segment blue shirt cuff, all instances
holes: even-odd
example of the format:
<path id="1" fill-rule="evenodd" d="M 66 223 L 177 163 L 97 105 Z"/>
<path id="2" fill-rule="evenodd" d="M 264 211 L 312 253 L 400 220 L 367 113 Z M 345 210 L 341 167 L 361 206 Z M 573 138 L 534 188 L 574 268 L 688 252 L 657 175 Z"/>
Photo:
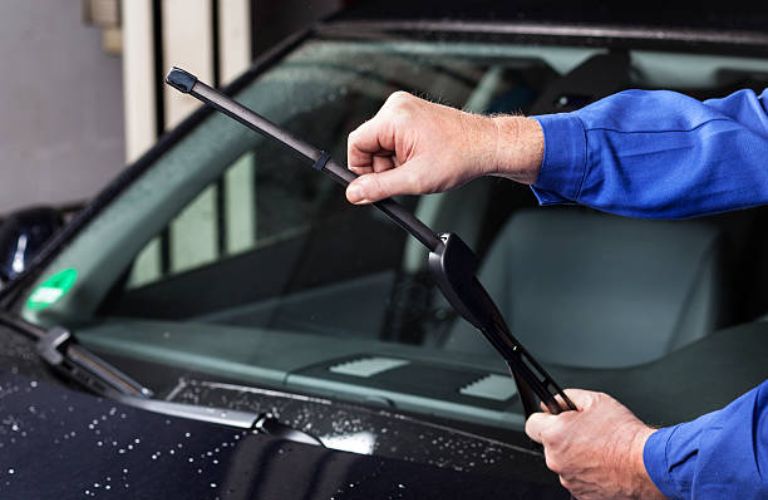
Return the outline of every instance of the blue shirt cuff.
<path id="1" fill-rule="evenodd" d="M 586 171 L 586 133 L 584 125 L 578 117 L 571 113 L 533 116 L 541 125 L 544 135 L 544 153 L 539 175 L 532 188 L 535 195 L 541 205 L 577 201 Z"/>
<path id="2" fill-rule="evenodd" d="M 645 444 L 643 452 L 643 459 L 645 467 L 651 479 L 658 489 L 667 497 L 675 497 L 677 493 L 677 488 L 670 473 L 667 457 L 667 449 L 670 437 L 677 430 L 678 426 L 673 426 L 659 429 L 649 436 Z"/>

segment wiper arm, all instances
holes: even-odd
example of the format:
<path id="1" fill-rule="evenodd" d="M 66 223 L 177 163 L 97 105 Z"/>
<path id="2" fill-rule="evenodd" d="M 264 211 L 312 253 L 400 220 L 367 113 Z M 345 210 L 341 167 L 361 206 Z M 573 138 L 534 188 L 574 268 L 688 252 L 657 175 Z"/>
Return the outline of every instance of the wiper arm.
<path id="1" fill-rule="evenodd" d="M 250 412 L 199 406 L 152 399 L 153 392 L 118 369 L 77 343 L 76 339 L 69 331 L 62 327 L 54 327 L 48 330 L 6 313 L 0 313 L 0 324 L 16 331 L 36 342 L 36 349 L 41 359 L 59 374 L 98 395 L 127 405 L 156 413 L 248 430 L 273 436 L 295 442 L 324 446 L 320 439 L 310 434 L 291 427 L 267 413 L 258 414 Z"/>
<path id="2" fill-rule="evenodd" d="M 245 411 L 202 406 L 151 399 L 142 399 L 131 396 L 118 396 L 116 400 L 128 405 L 155 413 L 231 427 L 268 435 L 289 441 L 324 447 L 324 443 L 317 437 L 307 432 L 296 429 L 281 421 L 269 413 L 257 413 Z"/>
<path id="3" fill-rule="evenodd" d="M 56 372 L 100 396 L 115 399 L 119 396 L 127 396 L 141 398 L 148 398 L 152 396 L 152 391 L 79 344 L 74 336 L 64 327 L 54 327 L 48 330 L 3 312 L 0 316 L 0 324 L 19 332 L 36 342 L 36 349 L 41 359 Z"/>
<path id="4" fill-rule="evenodd" d="M 551 413 L 556 414 L 566 410 L 576 410 L 575 406 L 555 381 L 511 333 L 501 313 L 476 276 L 478 262 L 474 253 L 456 234 L 447 233 L 438 235 L 410 212 L 394 200 L 388 199 L 373 203 L 376 207 L 425 246 L 429 251 L 429 268 L 446 298 L 463 317 L 479 330 L 505 360 L 515 380 L 527 416 L 538 410 L 537 399 L 543 402 Z M 347 185 L 358 176 L 331 159 L 329 154 L 310 145 L 248 108 L 201 82 L 193 75 L 175 66 L 166 77 L 166 82 L 183 93 L 187 93 L 259 133 L 275 140 L 291 149 L 302 158 L 311 161 L 313 169 L 324 173 L 343 186 Z"/>

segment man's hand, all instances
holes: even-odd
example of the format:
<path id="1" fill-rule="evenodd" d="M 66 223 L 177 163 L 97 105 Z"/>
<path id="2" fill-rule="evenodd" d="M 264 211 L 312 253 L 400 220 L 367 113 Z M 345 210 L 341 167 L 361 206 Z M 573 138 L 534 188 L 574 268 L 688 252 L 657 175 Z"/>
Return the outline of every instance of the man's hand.
<path id="1" fill-rule="evenodd" d="M 526 184 L 532 184 L 537 176 L 543 153 L 543 132 L 535 120 L 522 117 L 500 117 L 492 118 L 468 113 L 420 99 L 405 92 L 395 92 L 387 100 L 377 114 L 350 134 L 348 142 L 348 162 L 350 170 L 361 176 L 347 187 L 347 197 L 350 202 L 358 204 L 368 203 L 399 194 L 423 194 L 444 191 L 461 185 L 483 175 L 501 175 Z"/>
<path id="2" fill-rule="evenodd" d="M 560 483 L 579 499 L 630 498 L 664 498 L 648 476 L 643 461 L 643 451 L 645 443 L 654 430 L 643 423 L 628 409 L 606 394 L 575 389 L 564 391 L 579 409 L 555 415 L 547 413 L 534 413 L 526 423 L 526 432 L 530 438 L 544 446 L 547 466 L 560 476 Z"/>

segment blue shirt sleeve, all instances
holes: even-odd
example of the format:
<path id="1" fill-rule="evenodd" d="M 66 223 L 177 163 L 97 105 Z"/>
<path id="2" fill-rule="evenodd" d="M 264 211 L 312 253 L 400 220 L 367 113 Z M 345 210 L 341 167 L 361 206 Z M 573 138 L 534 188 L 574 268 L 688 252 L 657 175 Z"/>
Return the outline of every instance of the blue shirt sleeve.
<path id="1" fill-rule="evenodd" d="M 651 218 L 678 218 L 719 212 L 768 203 L 768 89 L 758 96 L 751 90 L 738 91 L 724 98 L 702 101 L 671 91 L 648 91 L 630 90 L 613 95 L 574 112 L 536 116 L 544 131 L 545 149 L 539 177 L 533 187 L 540 204 L 577 203 L 615 214 Z"/>
<path id="2" fill-rule="evenodd" d="M 693 421 L 658 430 L 648 438 L 644 451 L 644 463 L 651 478 L 659 489 L 670 498 L 722 499 L 727 498 L 751 499 L 768 498 L 768 380 L 722 409 L 705 415 Z"/>

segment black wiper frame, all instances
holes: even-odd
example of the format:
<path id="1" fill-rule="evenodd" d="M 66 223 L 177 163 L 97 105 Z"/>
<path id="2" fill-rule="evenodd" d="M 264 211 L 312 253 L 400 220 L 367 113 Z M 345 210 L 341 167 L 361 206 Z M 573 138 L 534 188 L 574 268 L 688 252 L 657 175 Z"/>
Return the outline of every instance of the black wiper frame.
<path id="1" fill-rule="evenodd" d="M 0 313 L 0 324 L 24 335 L 34 342 L 36 350 L 41 359 L 58 374 L 100 396 L 115 399 L 122 397 L 149 398 L 153 395 L 152 391 L 80 345 L 72 334 L 67 329 L 57 326 L 47 330 L 8 313 Z"/>
<path id="2" fill-rule="evenodd" d="M 553 415 L 566 410 L 576 410 L 575 405 L 546 371 L 511 333 L 501 313 L 476 276 L 478 261 L 476 255 L 457 235 L 450 233 L 437 234 L 401 205 L 391 198 L 374 203 L 374 206 L 414 237 L 429 250 L 429 268 L 442 292 L 457 312 L 479 330 L 505 360 L 517 385 L 526 416 L 538 410 L 537 397 Z M 334 161 L 329 154 L 310 145 L 248 108 L 200 81 L 195 76 L 175 66 L 166 77 L 166 82 L 177 90 L 191 95 L 260 134 L 275 140 L 298 154 L 301 158 L 312 162 L 312 168 L 324 173 L 343 186 L 347 185 L 358 176 Z"/>
<path id="3" fill-rule="evenodd" d="M 35 342 L 38 355 L 55 372 L 99 396 L 120 402 L 127 405 L 155 413 L 233 427 L 269 435 L 294 442 L 321 446 L 325 446 L 320 439 L 306 432 L 295 429 L 282 422 L 269 413 L 259 413 L 200 406 L 153 399 L 153 392 L 109 363 L 77 343 L 77 339 L 65 328 L 57 326 L 47 330 L 22 319 L 6 313 L 0 313 L 0 324 L 24 335 Z"/>

